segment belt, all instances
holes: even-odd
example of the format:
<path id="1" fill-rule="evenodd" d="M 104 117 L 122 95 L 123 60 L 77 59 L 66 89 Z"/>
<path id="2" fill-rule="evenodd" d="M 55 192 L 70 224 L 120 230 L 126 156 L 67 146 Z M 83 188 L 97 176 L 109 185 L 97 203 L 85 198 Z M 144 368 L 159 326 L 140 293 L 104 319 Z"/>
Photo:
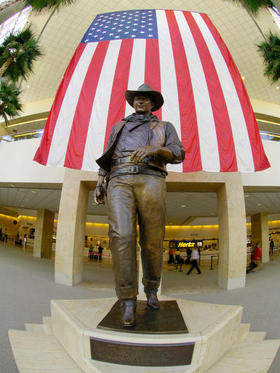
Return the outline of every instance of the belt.
<path id="1" fill-rule="evenodd" d="M 116 159 L 112 159 L 111 164 L 112 167 L 123 164 L 128 163 L 134 163 L 131 161 L 131 157 L 129 156 L 125 157 Z"/>
<path id="2" fill-rule="evenodd" d="M 143 164 L 133 165 L 126 164 L 118 167 L 113 167 L 110 173 L 109 178 L 110 179 L 117 176 L 126 175 L 131 175 L 142 174 L 160 177 L 165 178 L 166 176 L 166 172 L 151 167 Z"/>

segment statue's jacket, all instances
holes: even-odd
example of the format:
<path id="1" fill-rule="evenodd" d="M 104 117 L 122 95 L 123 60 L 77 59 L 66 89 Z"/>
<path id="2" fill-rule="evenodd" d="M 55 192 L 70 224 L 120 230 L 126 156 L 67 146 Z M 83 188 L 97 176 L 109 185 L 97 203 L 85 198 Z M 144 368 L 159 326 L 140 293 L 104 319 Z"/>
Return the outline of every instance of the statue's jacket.
<path id="1" fill-rule="evenodd" d="M 152 119 L 150 122 L 150 129 L 149 144 L 147 145 L 158 147 L 166 147 L 173 152 L 173 159 L 170 163 L 176 164 L 183 162 L 185 155 L 185 151 L 173 125 L 169 122 L 163 121 L 159 121 L 156 116 L 152 116 L 157 120 Z M 107 176 L 111 169 L 111 162 L 115 149 L 117 143 L 121 133 L 127 121 L 116 122 L 111 131 L 107 145 L 105 150 L 101 157 L 96 160 L 97 163 L 100 167 L 98 175 Z M 154 168 L 156 168 L 166 172 L 166 162 L 162 159 L 158 157 L 149 157 L 145 163 Z"/>

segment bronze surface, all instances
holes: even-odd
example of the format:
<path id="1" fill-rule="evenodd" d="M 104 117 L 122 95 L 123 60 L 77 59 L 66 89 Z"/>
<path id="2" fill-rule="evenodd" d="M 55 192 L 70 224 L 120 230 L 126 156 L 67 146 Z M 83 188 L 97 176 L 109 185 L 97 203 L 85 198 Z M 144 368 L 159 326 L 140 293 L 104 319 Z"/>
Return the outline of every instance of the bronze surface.
<path id="1" fill-rule="evenodd" d="M 125 329 L 121 326 L 120 321 L 121 310 L 120 307 L 120 301 L 117 301 L 109 312 L 98 325 L 97 328 L 109 330 L 133 333 L 156 334 L 171 334 L 188 333 L 188 330 L 176 301 L 160 301 L 160 310 L 153 310 L 146 307 L 146 301 L 137 301 L 136 316 L 136 325 L 133 327 Z"/>

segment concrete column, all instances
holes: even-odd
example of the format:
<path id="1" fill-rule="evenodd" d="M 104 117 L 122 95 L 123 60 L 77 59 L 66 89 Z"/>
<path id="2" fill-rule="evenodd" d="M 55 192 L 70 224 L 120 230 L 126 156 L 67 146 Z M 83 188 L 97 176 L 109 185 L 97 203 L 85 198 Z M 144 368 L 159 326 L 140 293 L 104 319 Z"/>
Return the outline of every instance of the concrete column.
<path id="1" fill-rule="evenodd" d="M 260 243 L 262 250 L 262 262 L 264 263 L 269 262 L 269 236 L 268 215 L 265 213 L 261 213 L 251 216 L 251 228 L 252 242 L 253 246 L 258 242 Z"/>
<path id="2" fill-rule="evenodd" d="M 75 285 L 81 282 L 82 278 L 84 254 L 85 227 L 88 201 L 88 188 L 85 182 L 81 181 L 80 171 L 67 169 L 65 173 L 60 203 L 57 230 L 55 268 L 55 282 L 58 283 L 71 286 Z"/>
<path id="3" fill-rule="evenodd" d="M 246 239 L 246 220 L 244 194 L 240 174 L 232 174 L 227 178 L 225 183 L 219 188 L 217 193 L 218 201 L 219 233 L 219 256 L 218 279 L 218 285 L 227 290 L 245 287 L 246 273 L 246 260 L 247 256 Z"/>
<path id="4" fill-rule="evenodd" d="M 48 210 L 42 209 L 38 209 L 37 214 L 37 219 L 35 229 L 35 234 L 33 254 L 34 257 L 40 257 L 50 259 L 52 258 L 52 240 L 53 230 L 54 216 L 54 212 Z"/>

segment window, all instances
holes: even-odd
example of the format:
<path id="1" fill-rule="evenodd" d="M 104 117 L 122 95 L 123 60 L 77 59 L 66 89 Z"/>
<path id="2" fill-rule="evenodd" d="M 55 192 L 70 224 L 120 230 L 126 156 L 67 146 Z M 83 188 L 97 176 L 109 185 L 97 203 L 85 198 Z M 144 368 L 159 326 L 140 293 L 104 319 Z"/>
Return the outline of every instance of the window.
<path id="1" fill-rule="evenodd" d="M 29 14 L 31 11 L 31 6 L 29 6 L 18 12 L 6 20 L 5 21 L 5 22 L 0 25 L 0 44 L 2 44 L 6 37 L 11 33 L 16 34 L 21 31 L 24 27 L 27 21 Z M 2 2 L 4 2 L 0 0 L 0 4 Z"/>
<path id="2" fill-rule="evenodd" d="M 280 29 L 280 14 L 278 8 L 274 6 L 273 8 L 268 8 L 273 17 L 275 22 Z"/>

